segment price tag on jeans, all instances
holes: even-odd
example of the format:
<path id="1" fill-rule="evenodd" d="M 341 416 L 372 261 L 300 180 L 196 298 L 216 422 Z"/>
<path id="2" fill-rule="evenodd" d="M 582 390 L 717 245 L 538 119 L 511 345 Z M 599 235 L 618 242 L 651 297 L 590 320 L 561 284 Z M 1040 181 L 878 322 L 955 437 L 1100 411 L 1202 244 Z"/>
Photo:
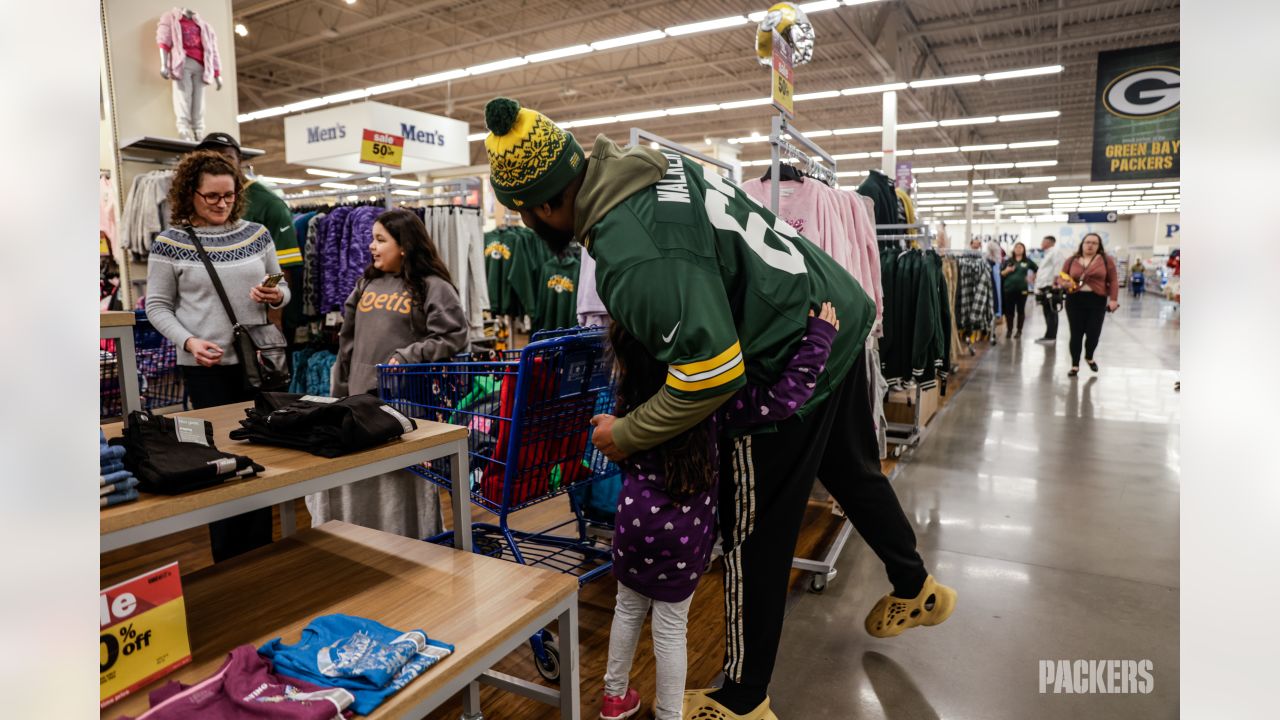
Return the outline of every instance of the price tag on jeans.
<path id="1" fill-rule="evenodd" d="M 401 136 L 364 129 L 360 159 L 361 163 L 378 165 L 398 169 L 402 167 L 404 144 L 404 138 Z"/>

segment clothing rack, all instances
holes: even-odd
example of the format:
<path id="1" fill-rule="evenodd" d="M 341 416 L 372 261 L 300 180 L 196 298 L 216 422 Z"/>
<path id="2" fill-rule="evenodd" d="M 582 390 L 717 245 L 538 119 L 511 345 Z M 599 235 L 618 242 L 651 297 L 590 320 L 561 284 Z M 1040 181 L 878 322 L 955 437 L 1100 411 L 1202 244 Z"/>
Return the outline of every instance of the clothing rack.
<path id="1" fill-rule="evenodd" d="M 780 168 L 783 154 L 804 164 L 803 173 L 834 187 L 837 185 L 836 170 L 836 162 L 832 156 L 798 130 L 790 125 L 785 115 L 780 114 L 773 117 L 769 139 L 771 151 L 770 177 L 774 179 L 771 189 L 771 203 L 770 208 L 776 215 L 780 206 Z M 826 165 L 821 164 L 824 160 Z"/>
<path id="2" fill-rule="evenodd" d="M 396 202 L 395 198 L 402 197 L 411 202 L 440 198 L 462 197 L 470 194 L 474 188 L 468 189 L 472 185 L 479 186 L 479 178 L 465 178 L 422 184 L 418 186 L 418 196 L 393 195 L 395 185 L 389 181 L 389 176 L 384 170 L 380 172 L 292 184 L 287 189 L 318 187 L 328 183 L 367 180 L 373 178 L 382 178 L 382 182 L 373 187 L 366 186 L 353 189 L 327 189 L 323 191 L 308 191 L 284 196 L 287 202 L 303 201 L 314 198 L 353 195 L 382 194 L 386 209 L 394 208 Z M 420 192 L 425 189 L 457 186 L 462 189 L 451 193 L 427 194 Z"/>
<path id="3" fill-rule="evenodd" d="M 922 397 L 921 382 L 913 382 L 913 392 L 908 399 L 908 403 L 913 409 L 911 423 L 902 423 L 886 422 L 885 428 L 887 444 L 895 446 L 893 452 L 894 457 L 900 456 L 904 448 L 915 446 L 919 441 L 923 431 L 920 409 Z M 894 242 L 904 249 L 912 249 L 911 243 L 918 243 L 919 249 L 939 252 L 933 248 L 933 235 L 929 224 L 876 224 L 877 233 L 882 230 L 900 231 L 877 236 L 877 242 Z M 913 235 L 909 231 L 919 231 Z"/>
<path id="4" fill-rule="evenodd" d="M 729 179 L 735 182 L 740 181 L 740 171 L 737 165 L 703 153 L 676 142 L 637 127 L 631 127 L 630 132 L 630 139 L 629 146 L 637 146 L 644 140 L 672 150 L 699 161 L 725 170 Z"/>

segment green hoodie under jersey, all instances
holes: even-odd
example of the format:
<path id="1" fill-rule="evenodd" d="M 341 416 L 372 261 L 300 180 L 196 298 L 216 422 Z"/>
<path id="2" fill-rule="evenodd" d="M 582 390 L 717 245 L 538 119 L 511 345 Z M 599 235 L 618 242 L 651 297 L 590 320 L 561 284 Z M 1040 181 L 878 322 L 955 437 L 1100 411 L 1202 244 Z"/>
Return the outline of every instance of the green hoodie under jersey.
<path id="1" fill-rule="evenodd" d="M 614 442 L 626 453 L 649 448 L 701 421 L 745 383 L 772 384 L 790 361 L 802 338 L 810 310 L 829 300 L 836 308 L 842 325 L 812 398 L 796 413 L 802 416 L 821 404 L 844 377 L 863 346 L 874 322 L 875 306 L 853 277 L 829 256 L 725 178 L 681 156 L 638 147 L 622 150 L 602 135 L 596 141 L 575 206 L 575 232 L 596 261 L 598 290 L 611 316 L 669 368 L 665 388 L 614 426 Z"/>

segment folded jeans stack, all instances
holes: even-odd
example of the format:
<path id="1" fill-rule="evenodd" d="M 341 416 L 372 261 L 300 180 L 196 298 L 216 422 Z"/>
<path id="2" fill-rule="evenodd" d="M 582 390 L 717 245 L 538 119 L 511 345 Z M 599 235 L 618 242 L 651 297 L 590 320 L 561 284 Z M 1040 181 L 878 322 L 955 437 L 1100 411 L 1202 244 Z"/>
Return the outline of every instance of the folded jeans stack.
<path id="1" fill-rule="evenodd" d="M 125 454 L 125 448 L 108 445 L 104 433 L 100 430 L 100 507 L 109 507 L 133 501 L 138 498 L 137 486 L 138 482 L 131 472 L 126 469 L 123 459 Z"/>
<path id="2" fill-rule="evenodd" d="M 240 421 L 242 427 L 229 433 L 232 439 L 301 449 L 316 455 L 332 458 L 380 445 L 417 428 L 414 421 L 373 395 L 363 394 L 339 398 L 312 396 L 273 392 L 261 392 L 255 400 L 255 407 L 246 410 L 247 419 Z"/>
<path id="3" fill-rule="evenodd" d="M 453 652 L 454 646 L 430 638 L 421 630 L 402 632 L 365 618 L 336 614 L 316 617 L 302 632 L 298 643 L 288 646 L 278 637 L 259 648 L 259 653 L 273 662 L 277 671 L 290 677 L 347 690 L 355 696 L 350 708 L 360 715 L 369 714 L 389 697 Z"/>
<path id="4" fill-rule="evenodd" d="M 125 449 L 124 466 L 137 477 L 141 490 L 152 493 L 169 495 L 178 494 L 220 484 L 229 479 L 254 475 L 264 469 L 248 457 L 219 451 L 214 444 L 212 424 L 197 418 L 156 416 L 143 411 L 131 412 L 123 437 L 112 439 L 109 445 Z"/>

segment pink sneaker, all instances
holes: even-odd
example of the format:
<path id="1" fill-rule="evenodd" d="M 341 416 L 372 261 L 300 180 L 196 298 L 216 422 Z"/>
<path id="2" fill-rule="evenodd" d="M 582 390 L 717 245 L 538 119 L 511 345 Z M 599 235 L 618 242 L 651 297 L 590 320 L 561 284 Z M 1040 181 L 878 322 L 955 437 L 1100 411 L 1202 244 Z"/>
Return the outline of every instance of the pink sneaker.
<path id="1" fill-rule="evenodd" d="M 623 720 L 636 714 L 640 708 L 640 696 L 634 688 L 629 688 L 624 696 L 619 697 L 603 694 L 602 708 L 600 714 L 601 720 Z"/>

